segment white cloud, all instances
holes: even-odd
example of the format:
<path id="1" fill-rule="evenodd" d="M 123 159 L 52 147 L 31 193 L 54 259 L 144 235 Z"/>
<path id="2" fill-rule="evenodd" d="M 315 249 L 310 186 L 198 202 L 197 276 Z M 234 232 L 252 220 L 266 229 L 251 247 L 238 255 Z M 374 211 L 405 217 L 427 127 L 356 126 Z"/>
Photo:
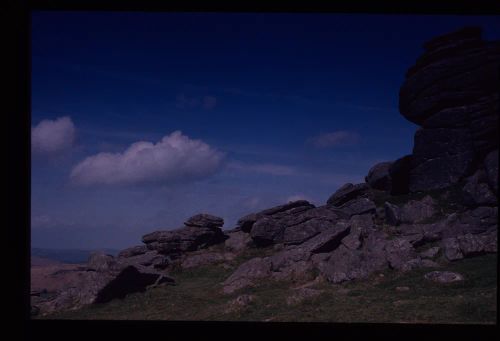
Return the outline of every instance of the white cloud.
<path id="1" fill-rule="evenodd" d="M 283 176 L 284 175 L 296 175 L 297 171 L 293 168 L 288 166 L 275 164 L 266 163 L 262 164 L 250 164 L 238 162 L 232 162 L 227 165 L 229 169 L 238 171 L 247 172 L 259 173 Z"/>
<path id="2" fill-rule="evenodd" d="M 309 140 L 312 145 L 317 148 L 327 148 L 345 145 L 351 145 L 357 143 L 359 140 L 359 136 L 357 133 L 349 131 L 336 131 L 328 133 L 321 134 Z"/>
<path id="3" fill-rule="evenodd" d="M 73 168 L 70 177 L 73 182 L 80 185 L 103 184 L 107 185 L 124 184 L 134 184 L 155 181 L 160 181 L 167 183 L 182 182 L 204 178 L 214 173 L 218 168 L 223 158 L 224 154 L 211 147 L 207 144 L 200 140 L 193 140 L 183 134 L 178 130 L 164 137 L 156 144 L 149 142 L 142 141 L 131 144 L 123 153 L 101 153 L 88 157 Z"/>
<path id="4" fill-rule="evenodd" d="M 75 127 L 70 117 L 64 116 L 66 117 L 61 117 L 54 120 L 44 120 L 34 127 L 31 128 L 31 141 L 32 151 L 35 153 L 41 153 L 45 154 L 59 152 L 72 146 L 75 138 Z"/>

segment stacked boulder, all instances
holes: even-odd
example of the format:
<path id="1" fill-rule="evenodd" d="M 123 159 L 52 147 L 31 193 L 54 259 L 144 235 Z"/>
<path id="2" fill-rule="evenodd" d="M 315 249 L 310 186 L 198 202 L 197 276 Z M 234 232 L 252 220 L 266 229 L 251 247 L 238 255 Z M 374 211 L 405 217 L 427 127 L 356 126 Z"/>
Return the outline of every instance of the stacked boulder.
<path id="1" fill-rule="evenodd" d="M 481 29 L 477 27 L 467 27 L 460 30 L 435 38 L 424 44 L 424 53 L 407 72 L 406 77 L 399 94 L 399 111 L 406 119 L 420 126 L 414 137 L 414 145 L 412 153 L 392 162 L 382 162 L 371 168 L 364 180 L 371 188 L 386 191 L 393 195 L 441 189 L 463 182 L 467 183 L 465 200 L 470 206 L 493 205 L 498 199 L 498 133 L 500 74 L 500 41 L 484 41 L 481 36 Z"/>
<path id="2" fill-rule="evenodd" d="M 228 237 L 220 230 L 224 223 L 224 219 L 207 214 L 199 214 L 190 218 L 184 223 L 184 227 L 172 230 L 162 231 L 156 231 L 143 236 L 142 240 L 146 247 L 143 249 L 165 256 L 171 260 L 178 259 L 183 253 L 198 250 L 216 244 L 221 243 Z"/>
<path id="3" fill-rule="evenodd" d="M 408 120 L 422 127 L 415 134 L 414 144 L 409 175 L 409 190 L 413 192 L 444 188 L 454 184 L 480 170 L 492 176 L 480 183 L 495 184 L 498 178 L 490 169 L 498 165 L 498 136 L 500 44 L 498 41 L 484 41 L 481 37 L 481 29 L 477 27 L 468 27 L 458 31 L 435 38 L 424 45 L 425 52 L 407 72 L 405 81 L 401 88 L 399 98 L 399 108 L 402 115 Z M 487 188 L 482 188 L 478 190 L 485 193 Z M 497 190 L 490 186 L 487 190 Z"/>

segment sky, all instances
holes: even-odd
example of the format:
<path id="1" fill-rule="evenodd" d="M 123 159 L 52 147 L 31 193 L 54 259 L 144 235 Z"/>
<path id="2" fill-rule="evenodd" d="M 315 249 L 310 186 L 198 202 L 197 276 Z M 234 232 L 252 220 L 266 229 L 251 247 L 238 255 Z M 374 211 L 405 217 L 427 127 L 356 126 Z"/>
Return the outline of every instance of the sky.
<path id="1" fill-rule="evenodd" d="M 343 184 L 363 182 L 369 169 L 378 162 L 390 161 L 411 153 L 416 126 L 398 113 L 398 94 L 406 72 L 423 51 L 422 44 L 433 37 L 470 25 L 483 26 L 483 38 L 500 39 L 500 21 L 494 17 L 414 15 L 347 14 L 99 12 L 58 12 L 32 13 L 31 125 L 31 236 L 32 247 L 70 249 L 123 248 L 140 244 L 141 236 L 152 231 L 178 228 L 192 215 L 202 212 L 224 217 L 224 229 L 233 228 L 241 216 L 293 200 L 305 199 L 319 207 Z"/>

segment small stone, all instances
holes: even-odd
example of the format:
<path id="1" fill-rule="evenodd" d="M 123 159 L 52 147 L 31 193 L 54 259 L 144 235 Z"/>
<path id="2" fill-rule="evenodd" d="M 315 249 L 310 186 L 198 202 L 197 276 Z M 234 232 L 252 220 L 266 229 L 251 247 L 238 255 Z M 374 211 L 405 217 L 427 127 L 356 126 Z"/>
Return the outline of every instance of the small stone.
<path id="1" fill-rule="evenodd" d="M 425 278 L 432 281 L 440 283 L 450 283 L 464 280 L 464 278 L 461 274 L 453 272 L 447 271 L 434 271 L 424 275 Z"/>
<path id="2" fill-rule="evenodd" d="M 396 286 L 396 291 L 401 292 L 406 292 L 410 290 L 410 288 L 406 286 L 398 286 L 397 288 Z"/>

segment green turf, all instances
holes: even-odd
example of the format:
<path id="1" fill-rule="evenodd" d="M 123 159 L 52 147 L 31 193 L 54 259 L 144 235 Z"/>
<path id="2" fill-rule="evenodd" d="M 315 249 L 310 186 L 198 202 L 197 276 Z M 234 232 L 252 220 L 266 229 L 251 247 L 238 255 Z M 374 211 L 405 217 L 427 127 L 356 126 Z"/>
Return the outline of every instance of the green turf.
<path id="1" fill-rule="evenodd" d="M 160 287 L 141 293 L 132 294 L 123 299 L 117 299 L 105 304 L 90 306 L 74 311 L 61 312 L 40 318 L 59 319 L 142 319 L 249 321 L 318 321 L 341 322 L 464 323 L 496 323 L 497 255 L 485 255 L 452 263 L 440 268 L 459 272 L 464 275 L 466 281 L 446 285 L 433 283 L 423 278 L 423 274 L 434 269 L 418 269 L 405 274 L 392 271 L 383 272 L 383 277 L 378 273 L 369 278 L 340 284 L 320 283 L 314 285 L 315 289 L 324 290 L 321 295 L 292 306 L 287 305 L 286 298 L 293 293 L 292 287 L 297 284 L 267 280 L 256 287 L 243 289 L 231 295 L 222 295 L 220 283 L 229 276 L 240 263 L 254 256 L 266 254 L 271 251 L 254 249 L 227 265 L 219 264 L 181 271 L 174 274 L 178 285 Z M 255 300 L 239 311 L 227 311 L 230 301 L 242 294 L 254 295 Z M 410 291 L 399 292 L 395 287 L 408 286 Z"/>

